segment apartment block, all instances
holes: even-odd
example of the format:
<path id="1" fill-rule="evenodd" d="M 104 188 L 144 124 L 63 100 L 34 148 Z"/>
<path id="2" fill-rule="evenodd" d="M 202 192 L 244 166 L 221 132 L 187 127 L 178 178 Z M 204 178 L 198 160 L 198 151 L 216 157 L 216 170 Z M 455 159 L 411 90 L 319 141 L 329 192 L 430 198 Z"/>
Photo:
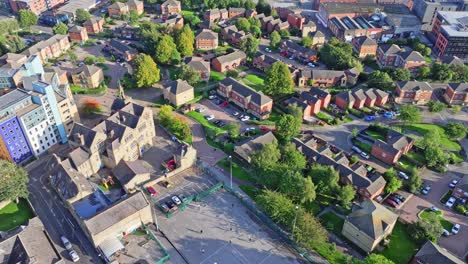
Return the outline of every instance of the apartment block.
<path id="1" fill-rule="evenodd" d="M 358 55 L 358 57 L 362 59 L 366 57 L 366 56 L 370 56 L 374 57 L 376 56 L 377 48 L 377 42 L 373 39 L 370 38 L 366 36 L 360 36 L 362 37 L 357 37 L 352 39 L 352 43 L 354 50 Z"/>
<path id="2" fill-rule="evenodd" d="M 295 104 L 302 108 L 303 119 L 307 120 L 311 116 L 316 114 L 324 108 L 328 108 L 331 98 L 331 94 L 319 88 L 313 87 L 307 92 L 303 92 L 297 97 L 292 97 L 286 100 L 285 101 L 285 105 L 290 105 Z"/>
<path id="3" fill-rule="evenodd" d="M 216 49 L 218 46 L 218 34 L 208 29 L 203 29 L 198 35 L 197 33 L 195 40 L 196 48 L 200 50 L 209 50 Z"/>
<path id="4" fill-rule="evenodd" d="M 394 164 L 398 161 L 401 156 L 409 152 L 414 144 L 414 139 L 408 137 L 396 131 L 389 129 L 384 140 L 377 139 L 372 146 L 371 153 L 373 156 L 387 164 Z"/>
<path id="5" fill-rule="evenodd" d="M 36 55 L 40 60 L 42 64 L 46 63 L 48 59 L 57 58 L 70 49 L 71 46 L 67 35 L 59 35 L 57 34 L 45 41 L 41 41 L 27 49 L 22 53 L 27 56 L 31 56 Z"/>
<path id="6" fill-rule="evenodd" d="M 102 84 L 104 80 L 104 75 L 103 70 L 99 67 L 92 65 L 85 65 L 69 72 L 71 78 L 71 82 L 75 85 L 80 86 L 84 88 L 92 89 L 96 88 Z"/>
<path id="7" fill-rule="evenodd" d="M 38 15 L 47 10 L 56 7 L 65 3 L 65 1 L 63 0 L 30 0 L 32 1 L 24 0 L 8 0 L 9 5 L 12 11 L 15 13 L 22 9 L 31 11 L 37 15 Z"/>
<path id="8" fill-rule="evenodd" d="M 181 2 L 176 0 L 167 0 L 161 4 L 161 14 L 166 16 L 169 15 L 177 14 L 181 13 Z"/>
<path id="9" fill-rule="evenodd" d="M 444 97 L 445 101 L 450 105 L 464 105 L 468 104 L 468 83 L 448 83 L 445 90 Z"/>
<path id="10" fill-rule="evenodd" d="M 395 97 L 395 102 L 400 103 L 426 104 L 431 100 L 434 88 L 430 84 L 426 82 L 412 81 L 407 81 L 405 82 L 396 82 Z"/>
<path id="11" fill-rule="evenodd" d="M 436 36 L 435 45 L 435 50 L 438 57 L 441 58 L 448 56 L 456 56 L 467 63 L 468 59 L 468 11 L 460 11 L 456 12 L 444 11 L 438 11 L 432 31 L 432 33 Z"/>

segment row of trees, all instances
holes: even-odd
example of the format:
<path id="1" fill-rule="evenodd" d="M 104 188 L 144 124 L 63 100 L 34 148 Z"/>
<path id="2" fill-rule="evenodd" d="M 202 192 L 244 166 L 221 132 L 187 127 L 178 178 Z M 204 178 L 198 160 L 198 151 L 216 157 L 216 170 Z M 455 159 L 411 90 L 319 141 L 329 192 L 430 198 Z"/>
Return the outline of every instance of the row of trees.
<path id="1" fill-rule="evenodd" d="M 191 129 L 187 120 L 180 116 L 178 116 L 173 113 L 173 108 L 169 105 L 165 105 L 160 108 L 158 115 L 158 119 L 162 126 L 163 126 L 173 133 L 177 138 L 181 140 L 190 142 L 192 137 L 192 133 Z"/>
<path id="2" fill-rule="evenodd" d="M 436 81 L 447 82 L 468 82 L 468 66 L 464 65 L 450 65 L 442 63 L 434 63 L 431 67 L 425 66 L 419 68 L 418 76 L 417 77 L 422 80 L 431 79 Z"/>

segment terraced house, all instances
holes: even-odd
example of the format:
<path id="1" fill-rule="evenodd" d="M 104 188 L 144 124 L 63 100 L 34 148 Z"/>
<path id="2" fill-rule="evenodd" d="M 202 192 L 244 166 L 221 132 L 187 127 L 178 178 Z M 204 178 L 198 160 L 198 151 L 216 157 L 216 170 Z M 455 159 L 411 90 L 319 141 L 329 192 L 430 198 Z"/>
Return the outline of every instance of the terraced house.
<path id="1" fill-rule="evenodd" d="M 260 91 L 257 91 L 230 77 L 228 77 L 220 82 L 217 91 L 221 96 L 225 97 L 228 101 L 232 102 L 242 108 L 243 110 L 248 112 L 260 119 L 264 119 L 268 118 L 272 110 L 273 104 L 273 100 L 269 97 L 265 95 Z"/>
<path id="2" fill-rule="evenodd" d="M 212 60 L 212 65 L 213 69 L 219 72 L 223 72 L 236 69 L 244 63 L 246 59 L 246 54 L 242 51 L 238 50 L 226 55 L 220 56 Z"/>
<path id="3" fill-rule="evenodd" d="M 445 90 L 444 98 L 449 105 L 463 105 L 468 103 L 468 83 L 448 83 Z"/>
<path id="4" fill-rule="evenodd" d="M 395 164 L 404 154 L 408 153 L 414 144 L 414 139 L 408 137 L 396 131 L 392 130 L 388 130 L 384 140 L 377 139 L 372 146 L 371 154 L 378 159 L 388 164 Z"/>
<path id="5" fill-rule="evenodd" d="M 407 81 L 405 82 L 397 82 L 395 92 L 395 102 L 400 103 L 405 103 L 426 104 L 431 100 L 433 92 L 433 88 L 430 84 L 426 82 L 412 81 Z"/>

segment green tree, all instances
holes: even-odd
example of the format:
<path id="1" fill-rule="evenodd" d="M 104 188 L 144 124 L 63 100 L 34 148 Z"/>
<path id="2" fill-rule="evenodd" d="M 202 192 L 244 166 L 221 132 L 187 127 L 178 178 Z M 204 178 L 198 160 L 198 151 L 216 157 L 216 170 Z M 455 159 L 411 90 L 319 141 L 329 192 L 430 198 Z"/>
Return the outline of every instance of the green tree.
<path id="1" fill-rule="evenodd" d="M 252 155 L 252 160 L 251 162 L 256 168 L 263 169 L 270 167 L 271 167 L 276 164 L 279 160 L 281 156 L 281 153 L 278 147 L 278 144 L 275 140 L 274 142 L 263 145 L 263 147 Z"/>
<path id="2" fill-rule="evenodd" d="M 137 11 L 135 10 L 130 10 L 129 15 L 129 21 L 133 24 L 137 23 L 139 19 L 139 16 Z"/>
<path id="3" fill-rule="evenodd" d="M 69 56 L 70 60 L 73 62 L 75 62 L 77 59 L 77 55 L 75 53 L 71 52 L 70 51 Z"/>
<path id="4" fill-rule="evenodd" d="M 281 40 L 281 36 L 277 31 L 273 31 L 270 35 L 270 46 L 273 50 L 274 49 L 278 48 L 279 45 Z"/>
<path id="5" fill-rule="evenodd" d="M 153 59 L 148 55 L 141 53 L 136 57 L 134 62 L 135 64 L 135 70 L 134 75 L 136 79 L 138 87 L 147 87 L 151 86 L 156 83 L 160 80 L 160 71 Z"/>
<path id="6" fill-rule="evenodd" d="M 287 113 L 292 115 L 297 119 L 302 121 L 303 117 L 303 112 L 302 108 L 295 103 L 294 103 L 287 106 Z"/>
<path id="7" fill-rule="evenodd" d="M 421 219 L 417 222 L 409 226 L 409 232 L 410 236 L 412 236 L 414 240 L 419 241 L 417 242 L 422 243 L 428 240 L 432 241 L 432 242 L 436 243 L 438 238 L 443 234 L 443 228 L 438 217 L 435 213 L 431 213 L 423 220 Z"/>
<path id="8" fill-rule="evenodd" d="M 188 82 L 189 84 L 194 85 L 200 81 L 201 79 L 201 73 L 197 71 L 192 67 L 185 65 L 184 64 L 181 68 L 180 75 L 179 73 L 179 78 Z"/>
<path id="9" fill-rule="evenodd" d="M 280 139 L 284 142 L 289 142 L 291 138 L 297 135 L 301 126 L 301 121 L 294 117 L 294 116 L 287 114 L 283 114 L 279 119 L 277 123 L 276 124 L 276 133 Z"/>
<path id="10" fill-rule="evenodd" d="M 283 30 L 285 29 L 281 30 L 280 29 L 279 33 L 281 37 L 281 38 L 285 39 L 290 37 L 290 32 L 287 30 Z"/>
<path id="11" fill-rule="evenodd" d="M 352 137 L 356 137 L 359 133 L 359 130 L 357 128 L 353 128 L 352 132 L 351 130 Z"/>
<path id="12" fill-rule="evenodd" d="M 295 206 L 289 198 L 285 195 L 273 191 L 265 190 L 256 197 L 256 201 L 259 207 L 263 209 L 274 221 L 287 226 L 287 227 L 291 227 L 293 221 L 295 217 L 296 211 Z"/>
<path id="13" fill-rule="evenodd" d="M 341 187 L 339 191 L 337 193 L 337 198 L 342 206 L 350 208 L 349 207 L 350 205 L 353 200 L 354 200 L 356 193 L 354 189 L 351 185 L 348 185 Z"/>
<path id="14" fill-rule="evenodd" d="M 377 87 L 384 90 L 389 90 L 393 88 L 394 84 L 394 83 L 392 79 L 389 75 L 388 73 L 380 71 L 374 71 L 369 75 L 368 80 L 368 86 L 371 87 Z"/>
<path id="15" fill-rule="evenodd" d="M 392 166 L 391 168 L 387 170 L 384 174 L 384 178 L 388 181 L 387 182 L 391 180 L 389 179 L 396 178 L 397 176 L 397 172 Z"/>
<path id="16" fill-rule="evenodd" d="M 237 138 L 239 136 L 240 130 L 240 125 L 238 123 L 234 122 L 231 122 L 227 124 L 225 128 L 227 130 L 228 134 L 231 138 Z"/>
<path id="17" fill-rule="evenodd" d="M 259 0 L 255 8 L 258 14 L 264 13 L 266 17 L 267 16 L 270 16 L 272 11 L 271 5 L 267 3 L 266 0 Z"/>
<path id="18" fill-rule="evenodd" d="M 448 64 L 436 63 L 432 65 L 431 73 L 432 77 L 434 80 L 446 82 L 451 80 L 453 75 L 453 73 Z"/>
<path id="19" fill-rule="evenodd" d="M 250 35 L 246 39 L 242 40 L 240 49 L 245 52 L 248 58 L 252 59 L 254 55 L 258 52 L 260 40 Z"/>
<path id="20" fill-rule="evenodd" d="M 192 28 L 197 27 L 201 22 L 200 18 L 197 16 L 190 14 L 188 15 L 183 15 L 184 22 L 191 26 Z"/>
<path id="21" fill-rule="evenodd" d="M 246 18 L 240 17 L 242 18 L 238 18 L 236 22 L 236 26 L 239 30 L 243 30 L 249 32 L 250 30 L 250 26 L 251 26 L 247 18 Z"/>
<path id="22" fill-rule="evenodd" d="M 27 187 L 28 185 L 29 179 L 26 171 L 12 162 L 5 160 L 0 160 L 0 175 L 2 175 L 0 178 L 0 201 L 14 200 L 18 203 L 20 198 L 27 198 L 29 194 Z"/>
<path id="23" fill-rule="evenodd" d="M 53 28 L 54 35 L 55 34 L 59 34 L 64 35 L 68 33 L 68 29 L 67 25 L 61 22 L 57 23 Z"/>
<path id="24" fill-rule="evenodd" d="M 447 134 L 451 139 L 456 140 L 460 139 L 465 138 L 467 133 L 467 128 L 462 124 L 464 123 L 460 123 L 450 122 L 445 128 L 445 130 Z"/>
<path id="25" fill-rule="evenodd" d="M 100 63 L 105 63 L 106 61 L 105 57 L 101 56 L 97 57 L 97 62 Z"/>
<path id="26" fill-rule="evenodd" d="M 363 262 L 362 260 L 362 264 L 395 264 L 394 262 L 386 258 L 385 256 L 378 254 L 373 253 L 366 257 L 366 258 Z"/>
<path id="27" fill-rule="evenodd" d="M 337 70 L 346 70 L 360 65 L 359 61 L 353 56 L 353 49 L 352 45 L 348 43 L 342 42 L 335 38 L 331 38 L 329 42 L 320 50 L 320 58 L 330 69 Z"/>
<path id="28" fill-rule="evenodd" d="M 97 60 L 95 56 L 89 55 L 91 56 L 89 56 L 84 59 L 84 63 L 87 65 L 91 65 L 97 62 L 95 61 Z"/>
<path id="29" fill-rule="evenodd" d="M 419 68 L 418 75 L 418 79 L 428 79 L 430 77 L 431 73 L 431 69 L 427 66 L 422 66 Z"/>
<path id="30" fill-rule="evenodd" d="M 304 211 L 299 209 L 297 216 L 296 224 L 293 231 L 294 235 L 294 240 L 300 245 L 304 247 L 309 247 L 313 244 L 324 244 L 327 240 L 328 234 L 319 221 L 309 213 L 304 213 Z"/>
<path id="31" fill-rule="evenodd" d="M 155 57 L 155 59 L 159 62 L 163 64 L 169 64 L 171 61 L 175 52 L 177 51 L 176 46 L 173 39 L 170 35 L 164 35 L 160 40 L 156 46 Z"/>
<path id="32" fill-rule="evenodd" d="M 422 178 L 419 172 L 416 168 L 413 168 L 411 171 L 410 175 L 411 175 L 410 179 L 406 182 L 407 184 L 408 190 L 412 193 L 416 193 L 421 189 L 422 185 Z"/>
<path id="33" fill-rule="evenodd" d="M 247 9 L 250 10 L 251 10 L 255 9 L 256 5 L 254 1 L 250 0 L 246 0 L 243 6 Z"/>
<path id="34" fill-rule="evenodd" d="M 193 54 L 194 48 L 195 37 L 194 34 L 189 25 L 186 24 L 182 29 L 179 34 L 176 40 L 177 48 L 181 55 L 185 57 L 187 56 L 191 56 Z"/>
<path id="35" fill-rule="evenodd" d="M 254 38 L 259 38 L 261 36 L 262 32 L 260 27 L 256 26 L 251 26 L 250 32 L 256 37 Z"/>
<path id="36" fill-rule="evenodd" d="M 281 160 L 282 164 L 286 165 L 290 170 L 300 171 L 305 169 L 307 164 L 307 162 L 303 154 L 298 150 L 297 149 L 294 143 L 288 142 L 282 149 L 282 156 Z"/>
<path id="37" fill-rule="evenodd" d="M 391 71 L 391 76 L 394 80 L 401 81 L 409 81 L 411 77 L 411 74 L 409 70 L 407 69 L 399 68 L 397 68 Z"/>
<path id="38" fill-rule="evenodd" d="M 317 188 L 316 189 L 318 193 L 331 196 L 335 196 L 335 192 L 339 187 L 338 182 L 340 178 L 339 174 L 333 167 L 329 166 L 325 166 L 317 164 L 315 164 L 310 167 L 309 174 L 313 182 Z"/>
<path id="39" fill-rule="evenodd" d="M 385 191 L 388 193 L 393 193 L 400 189 L 402 185 L 402 181 L 400 180 L 396 177 L 392 177 L 387 183 L 385 187 Z"/>
<path id="40" fill-rule="evenodd" d="M 173 113 L 173 109 L 172 106 L 168 105 L 163 105 L 160 109 L 158 113 L 158 119 L 163 126 L 168 126 L 172 120 Z"/>
<path id="41" fill-rule="evenodd" d="M 447 106 L 443 103 L 438 101 L 431 101 L 428 103 L 429 111 L 432 112 L 439 112 L 443 111 L 446 107 Z"/>
<path id="42" fill-rule="evenodd" d="M 309 48 L 313 46 L 312 45 L 313 41 L 311 37 L 306 36 L 302 38 L 302 43 L 301 41 L 302 46 Z"/>
<path id="43" fill-rule="evenodd" d="M 449 158 L 448 156 L 440 146 L 436 146 L 432 145 L 425 148 L 424 154 L 426 161 L 426 165 L 430 167 L 434 167 L 441 168 L 445 167 L 448 164 Z"/>
<path id="44" fill-rule="evenodd" d="M 400 118 L 403 121 L 416 123 L 421 122 L 422 118 L 421 112 L 420 111 L 416 106 L 410 105 L 404 105 L 401 107 L 399 119 Z"/>
<path id="45" fill-rule="evenodd" d="M 278 61 L 273 64 L 268 70 L 266 74 L 264 92 L 270 95 L 277 96 L 284 95 L 292 93 L 293 87 L 294 87 L 294 83 L 292 78 L 288 67 L 284 62 Z"/>
<path id="46" fill-rule="evenodd" d="M 76 10 L 75 15 L 75 21 L 79 23 L 83 23 L 87 20 L 91 18 L 91 14 L 87 11 L 81 8 L 80 8 Z"/>
<path id="47" fill-rule="evenodd" d="M 310 177 L 304 178 L 300 172 L 292 170 L 287 170 L 285 174 L 281 177 L 279 189 L 280 192 L 290 198 L 293 202 L 303 204 L 307 202 L 313 202 L 316 196 L 315 191 L 315 187 L 311 181 Z"/>
<path id="48" fill-rule="evenodd" d="M 37 24 L 38 20 L 38 16 L 36 14 L 29 10 L 21 9 L 18 13 L 18 21 L 21 27 L 24 28 L 28 28 L 32 26 Z"/>
<path id="49" fill-rule="evenodd" d="M 451 80 L 457 82 L 468 82 L 468 66 L 464 65 L 459 65 L 453 64 L 455 65 L 451 65 L 450 68 L 452 70 L 453 74 Z"/>

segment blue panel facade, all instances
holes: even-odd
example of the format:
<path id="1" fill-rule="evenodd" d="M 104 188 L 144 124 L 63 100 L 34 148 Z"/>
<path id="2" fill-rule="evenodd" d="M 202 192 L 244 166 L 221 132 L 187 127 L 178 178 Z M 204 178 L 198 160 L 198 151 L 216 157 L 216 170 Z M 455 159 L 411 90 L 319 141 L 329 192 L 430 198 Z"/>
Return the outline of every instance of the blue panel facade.
<path id="1" fill-rule="evenodd" d="M 6 146 L 12 158 L 15 163 L 19 163 L 29 158 L 33 155 L 31 150 L 28 144 L 24 134 L 20 126 L 18 119 L 14 117 L 0 124 L 0 135 Z"/>

